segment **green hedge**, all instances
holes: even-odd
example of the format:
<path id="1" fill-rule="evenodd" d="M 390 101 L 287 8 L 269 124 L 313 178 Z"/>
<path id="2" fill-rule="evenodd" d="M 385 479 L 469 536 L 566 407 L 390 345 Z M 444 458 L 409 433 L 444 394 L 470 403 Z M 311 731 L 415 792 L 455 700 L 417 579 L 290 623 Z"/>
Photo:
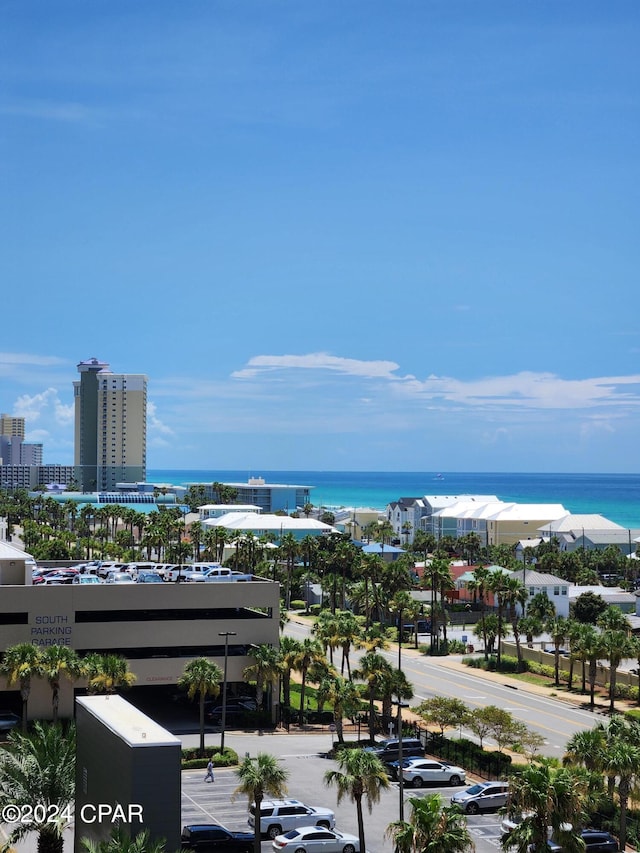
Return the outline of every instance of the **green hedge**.
<path id="1" fill-rule="evenodd" d="M 542 664 L 534 661 L 528 661 L 528 672 L 550 678 L 555 679 L 555 669 L 553 665 Z"/>
<path id="2" fill-rule="evenodd" d="M 229 747 L 225 747 L 223 755 L 218 747 L 205 748 L 205 757 L 200 757 L 200 749 L 196 747 L 188 747 L 182 749 L 181 765 L 183 769 L 206 768 L 210 757 L 215 767 L 222 767 L 235 766 L 239 763 L 237 752 Z"/>
<path id="3" fill-rule="evenodd" d="M 490 656 L 487 661 L 482 657 L 464 657 L 462 662 L 469 667 L 481 669 L 487 671 L 498 671 L 496 656 Z M 509 655 L 502 655 L 499 672 L 516 673 L 519 671 L 517 658 Z M 531 662 L 523 661 L 523 671 L 536 671 L 531 667 Z M 551 668 L 551 674 L 553 677 L 553 668 Z"/>

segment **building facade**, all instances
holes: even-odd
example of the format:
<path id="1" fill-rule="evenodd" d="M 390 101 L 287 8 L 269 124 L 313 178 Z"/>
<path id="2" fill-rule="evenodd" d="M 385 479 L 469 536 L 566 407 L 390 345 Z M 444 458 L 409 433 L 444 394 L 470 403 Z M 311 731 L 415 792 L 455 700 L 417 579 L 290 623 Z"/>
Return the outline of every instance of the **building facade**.
<path id="1" fill-rule="evenodd" d="M 42 648 L 52 645 L 66 645 L 83 657 L 92 652 L 125 657 L 137 680 L 130 693 L 133 699 L 137 690 L 176 685 L 188 662 L 197 657 L 206 657 L 224 668 L 225 640 L 219 634 L 233 631 L 233 639 L 228 645 L 228 683 L 232 685 L 243 682 L 243 670 L 253 662 L 251 652 L 253 645 L 279 645 L 279 584 L 260 579 L 242 583 L 221 581 L 213 583 L 97 585 L 30 585 L 30 557 L 7 550 L 11 547 L 3 543 L 8 559 L 0 561 L 0 653 L 19 643 L 30 643 Z M 51 693 L 46 680 L 36 679 L 33 684 L 29 704 L 29 718 L 51 717 Z M 67 718 L 73 714 L 74 684 L 63 679 L 60 692 L 60 715 Z M 19 708 L 17 688 L 0 679 L 0 700 L 3 707 Z"/>
<path id="2" fill-rule="evenodd" d="M 146 435 L 147 377 L 141 374 L 113 374 L 108 365 L 93 358 L 78 365 L 79 380 L 74 381 L 75 425 L 75 440 L 74 459 L 77 472 L 76 477 L 82 491 L 114 491 L 118 482 L 135 482 L 146 480 Z"/>
<path id="3" fill-rule="evenodd" d="M 23 441 L 25 437 L 25 417 L 15 417 L 1 412 L 0 417 L 0 436 L 13 437 L 17 437 Z"/>
<path id="4" fill-rule="evenodd" d="M 249 505 L 256 506 L 262 512 L 266 514 L 278 512 L 284 512 L 288 514 L 301 509 L 306 505 L 311 503 L 311 490 L 315 487 L 304 485 L 266 483 L 263 477 L 252 477 L 246 482 L 226 482 L 222 484 L 233 489 L 237 492 L 233 504 Z M 215 491 L 211 483 L 189 483 L 188 487 L 202 486 L 206 500 L 212 500 L 215 496 Z"/>

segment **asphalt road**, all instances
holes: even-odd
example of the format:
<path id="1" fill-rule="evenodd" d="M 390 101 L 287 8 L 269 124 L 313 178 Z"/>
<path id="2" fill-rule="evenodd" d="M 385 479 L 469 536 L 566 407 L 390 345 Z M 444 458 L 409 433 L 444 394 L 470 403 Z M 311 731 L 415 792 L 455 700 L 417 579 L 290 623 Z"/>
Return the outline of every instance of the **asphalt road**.
<path id="1" fill-rule="evenodd" d="M 414 697 L 410 704 L 417 704 L 424 699 L 439 695 L 460 699 L 471 709 L 488 705 L 495 705 L 508 711 L 534 731 L 538 732 L 546 739 L 541 752 L 549 756 L 561 758 L 565 751 L 566 743 L 575 732 L 592 729 L 598 719 L 598 715 L 574 705 L 518 688 L 517 682 L 502 682 L 487 678 L 471 668 L 450 666 L 452 662 L 459 662 L 460 658 L 432 658 L 408 648 L 402 648 L 402 668 L 414 687 Z M 286 633 L 298 639 L 310 636 L 307 625 L 291 622 L 286 625 Z M 398 664 L 398 654 L 396 650 L 392 652 L 380 652 L 395 668 Z M 357 651 L 352 653 L 352 667 L 356 665 L 359 655 Z M 462 733 L 471 738 L 475 737 L 463 729 Z"/>

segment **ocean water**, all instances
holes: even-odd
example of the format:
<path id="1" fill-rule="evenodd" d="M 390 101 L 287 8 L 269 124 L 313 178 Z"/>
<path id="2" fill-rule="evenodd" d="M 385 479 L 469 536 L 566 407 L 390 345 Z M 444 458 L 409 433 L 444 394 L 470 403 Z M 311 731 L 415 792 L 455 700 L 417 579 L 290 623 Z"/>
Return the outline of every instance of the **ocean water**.
<path id="1" fill-rule="evenodd" d="M 425 495 L 450 495 L 471 494 L 496 495 L 500 500 L 524 503 L 560 503 L 571 513 L 598 513 L 627 528 L 640 528 L 640 475 L 626 474 L 561 474 L 430 472 L 273 471 L 194 470 L 148 470 L 147 481 L 183 485 L 193 482 L 247 482 L 250 477 L 262 477 L 268 483 L 307 485 L 311 487 L 311 502 L 316 506 L 365 506 L 383 510 L 388 503 L 401 497 L 419 497 Z"/>

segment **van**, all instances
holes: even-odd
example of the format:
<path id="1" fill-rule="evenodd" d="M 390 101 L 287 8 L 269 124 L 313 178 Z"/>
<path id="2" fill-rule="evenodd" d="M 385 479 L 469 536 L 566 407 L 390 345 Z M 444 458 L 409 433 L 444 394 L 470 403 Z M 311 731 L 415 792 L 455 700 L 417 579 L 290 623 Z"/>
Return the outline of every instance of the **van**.
<path id="1" fill-rule="evenodd" d="M 383 763 L 387 764 L 391 762 L 399 760 L 399 756 L 400 742 L 398 738 L 388 738 L 370 747 L 365 747 L 365 751 L 370 752 L 380 758 Z M 403 758 L 414 756 L 424 756 L 425 751 L 420 740 L 416 738 L 402 738 L 402 752 Z"/>

